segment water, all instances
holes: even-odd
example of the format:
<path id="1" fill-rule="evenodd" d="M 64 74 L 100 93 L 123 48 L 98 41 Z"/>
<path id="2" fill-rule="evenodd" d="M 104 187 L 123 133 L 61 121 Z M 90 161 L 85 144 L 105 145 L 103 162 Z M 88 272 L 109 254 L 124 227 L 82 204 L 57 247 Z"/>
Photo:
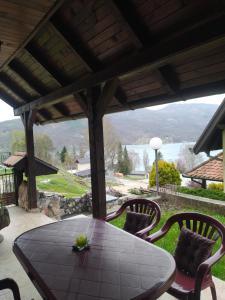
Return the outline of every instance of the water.
<path id="1" fill-rule="evenodd" d="M 135 167 L 135 171 L 144 171 L 143 156 L 145 151 L 148 153 L 150 166 L 154 162 L 155 158 L 155 151 L 150 148 L 149 144 L 145 144 L 141 145 L 126 145 L 128 152 L 128 153 L 133 152 L 135 152 L 138 156 L 138 161 Z M 169 162 L 175 162 L 178 160 L 181 149 L 186 145 L 194 146 L 194 143 L 172 143 L 170 144 L 163 144 L 160 150 L 163 156 L 163 159 Z M 203 153 L 201 154 L 205 161 L 208 157 Z M 219 151 L 214 151 L 213 150 L 212 155 L 216 155 Z"/>

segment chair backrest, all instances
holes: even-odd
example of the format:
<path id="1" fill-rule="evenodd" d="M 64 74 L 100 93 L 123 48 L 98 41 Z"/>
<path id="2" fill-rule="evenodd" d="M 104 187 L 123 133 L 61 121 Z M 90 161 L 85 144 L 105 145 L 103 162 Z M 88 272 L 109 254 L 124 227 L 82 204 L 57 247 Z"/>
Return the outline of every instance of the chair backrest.
<path id="1" fill-rule="evenodd" d="M 151 225 L 154 221 L 157 225 L 160 220 L 161 215 L 161 211 L 159 205 L 155 202 L 151 200 L 145 199 L 140 199 L 139 198 L 135 199 L 129 200 L 124 203 L 121 208 L 125 209 L 129 209 L 132 212 L 147 214 L 149 215 L 149 220 Z"/>
<path id="2" fill-rule="evenodd" d="M 192 231 L 197 233 L 202 236 L 212 240 L 217 241 L 220 236 L 221 240 L 221 242 L 225 247 L 225 226 L 221 223 L 215 219 L 209 216 L 200 213 L 190 212 L 186 212 L 184 213 L 180 213 L 176 214 L 169 218 L 164 226 L 170 226 L 174 224 L 174 223 L 178 223 L 180 229 L 180 231 L 182 227 L 185 227 Z"/>

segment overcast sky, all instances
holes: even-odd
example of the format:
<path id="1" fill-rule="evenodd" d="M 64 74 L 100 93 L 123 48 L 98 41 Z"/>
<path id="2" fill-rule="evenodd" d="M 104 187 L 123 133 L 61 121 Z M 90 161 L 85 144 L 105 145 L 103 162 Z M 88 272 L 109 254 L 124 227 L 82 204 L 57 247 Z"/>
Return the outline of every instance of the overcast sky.
<path id="1" fill-rule="evenodd" d="M 225 97 L 225 94 L 221 94 L 219 95 L 211 96 L 207 97 L 194 99 L 186 101 L 176 102 L 179 103 L 202 103 L 215 104 L 219 105 Z M 15 118 L 13 114 L 13 109 L 8 105 L 0 99 L 0 121 L 3 121 L 13 119 Z M 150 109 L 157 110 L 169 105 L 169 104 L 165 105 L 160 105 L 147 108 Z"/>

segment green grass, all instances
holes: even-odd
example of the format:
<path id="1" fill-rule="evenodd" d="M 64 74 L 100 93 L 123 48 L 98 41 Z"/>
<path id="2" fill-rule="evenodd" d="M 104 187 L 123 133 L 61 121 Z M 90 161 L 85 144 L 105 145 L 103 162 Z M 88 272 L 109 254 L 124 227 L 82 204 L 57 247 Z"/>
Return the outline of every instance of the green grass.
<path id="1" fill-rule="evenodd" d="M 208 198 L 212 199 L 225 201 L 225 194 L 223 191 L 215 190 L 206 189 L 200 188 L 194 188 L 182 187 L 178 187 L 177 190 L 179 192 L 192 195 Z"/>
<path id="2" fill-rule="evenodd" d="M 179 233 L 179 230 L 177 225 L 175 224 L 170 230 L 166 236 L 160 240 L 155 243 L 158 246 L 166 250 L 172 254 L 173 254 L 175 249 Z M 225 280 L 225 255 L 217 264 L 213 266 L 212 271 L 213 275 L 223 280 Z M 158 231 L 163 225 L 168 218 L 174 214 L 183 211 L 181 212 L 188 211 L 193 211 L 190 207 L 190 209 L 186 208 L 188 209 L 176 210 L 172 210 L 164 212 L 162 212 L 162 216 L 159 224 L 158 225 L 151 233 Z M 219 214 L 214 212 L 210 212 L 205 210 L 194 210 L 198 212 L 207 214 L 213 217 L 218 220 L 222 223 L 225 224 L 225 216 Z M 114 225 L 120 228 L 122 228 L 124 224 L 125 220 L 125 214 L 120 217 L 110 222 Z M 215 252 L 218 248 L 220 243 L 220 239 L 216 244 L 214 248 Z"/>
<path id="3" fill-rule="evenodd" d="M 78 178 L 73 175 L 70 174 L 65 172 L 60 172 L 57 174 L 44 176 L 40 176 L 36 177 L 37 183 L 37 188 L 42 191 L 54 192 L 62 194 L 67 198 L 76 197 L 78 197 L 82 195 L 88 191 L 88 187 L 84 180 Z"/>

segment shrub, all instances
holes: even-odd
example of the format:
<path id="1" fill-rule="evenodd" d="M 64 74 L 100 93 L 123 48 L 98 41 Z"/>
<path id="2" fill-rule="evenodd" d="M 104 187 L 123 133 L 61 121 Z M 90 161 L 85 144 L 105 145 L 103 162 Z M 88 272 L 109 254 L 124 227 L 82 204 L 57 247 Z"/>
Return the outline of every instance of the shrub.
<path id="1" fill-rule="evenodd" d="M 181 180 L 179 171 L 176 168 L 174 163 L 170 163 L 163 160 L 159 160 L 158 162 L 159 178 L 159 186 L 163 186 L 167 184 L 172 184 L 179 185 L 181 184 Z M 149 185 L 151 186 L 155 186 L 156 184 L 156 179 L 155 181 L 156 175 L 156 171 L 155 162 L 150 172 L 149 179 Z"/>
<path id="2" fill-rule="evenodd" d="M 211 190 L 216 190 L 223 191 L 224 189 L 224 184 L 222 183 L 209 183 L 208 185 L 208 189 Z"/>
<path id="3" fill-rule="evenodd" d="M 212 190 L 200 188 L 194 188 L 182 187 L 178 187 L 177 191 L 182 193 L 189 194 L 202 197 L 208 198 L 212 199 L 225 201 L 225 193 L 221 191 L 217 190 Z"/>

